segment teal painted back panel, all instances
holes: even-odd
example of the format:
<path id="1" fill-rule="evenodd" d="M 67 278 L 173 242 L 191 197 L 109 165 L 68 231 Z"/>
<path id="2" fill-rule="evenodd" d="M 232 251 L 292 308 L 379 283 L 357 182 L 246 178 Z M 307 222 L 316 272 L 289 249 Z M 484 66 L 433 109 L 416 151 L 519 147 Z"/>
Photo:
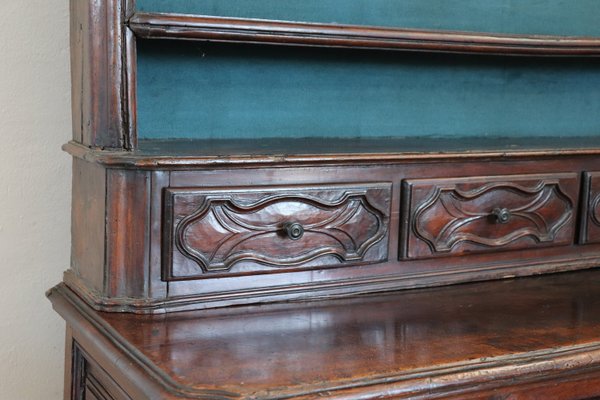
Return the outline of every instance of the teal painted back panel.
<path id="1" fill-rule="evenodd" d="M 142 11 L 182 13 L 234 17 L 364 25 L 386 26 L 429 29 L 439 29 L 506 33 L 533 34 L 578 35 L 600 36 L 600 0 L 594 0 L 170 0 L 137 0 L 137 8 Z"/>
<path id="2" fill-rule="evenodd" d="M 196 138 L 326 137 L 488 136 L 493 137 L 541 136 L 583 136 L 600 135 L 600 61 L 580 61 L 395 53 L 239 45 L 205 45 L 192 42 L 140 41 L 139 45 L 138 94 L 139 137 L 143 139 Z"/>

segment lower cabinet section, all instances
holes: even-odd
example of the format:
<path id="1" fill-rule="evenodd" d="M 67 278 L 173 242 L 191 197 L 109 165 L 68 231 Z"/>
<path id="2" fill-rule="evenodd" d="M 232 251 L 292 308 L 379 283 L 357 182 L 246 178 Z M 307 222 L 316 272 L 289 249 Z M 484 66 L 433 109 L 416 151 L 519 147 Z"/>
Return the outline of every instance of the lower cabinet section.
<path id="1" fill-rule="evenodd" d="M 600 390 L 600 270 L 591 270 L 499 281 L 482 282 L 436 288 L 308 302 L 268 304 L 176 313 L 162 316 L 96 312 L 63 284 L 48 292 L 55 310 L 65 318 L 73 339 L 72 373 L 65 389 L 69 400 L 147 400 L 231 400 L 394 399 L 577 400 L 598 398 Z"/>
<path id="2" fill-rule="evenodd" d="M 84 353 L 84 351 L 77 342 L 73 342 L 72 347 L 72 380 L 71 396 L 70 400 L 132 400 L 107 373 L 97 363 Z"/>

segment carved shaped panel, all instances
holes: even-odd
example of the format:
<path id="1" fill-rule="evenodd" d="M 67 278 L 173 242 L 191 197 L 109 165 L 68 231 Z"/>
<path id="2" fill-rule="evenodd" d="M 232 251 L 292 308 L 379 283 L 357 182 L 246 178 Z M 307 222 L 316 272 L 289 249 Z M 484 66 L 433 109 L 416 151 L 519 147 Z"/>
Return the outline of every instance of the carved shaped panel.
<path id="1" fill-rule="evenodd" d="M 425 180 L 412 180 L 405 182 L 405 196 L 410 208 L 405 228 L 404 256 L 410 258 L 416 258 L 510 249 L 517 249 L 547 245 L 565 245 L 573 243 L 578 187 L 577 174 L 559 174 L 555 175 L 531 175 Z"/>
<path id="2" fill-rule="evenodd" d="M 191 188 L 170 188 L 166 190 L 164 222 L 163 275 L 166 280 L 191 279 L 222 273 L 269 272 L 320 266 L 339 266 L 354 262 L 376 262 L 387 260 L 389 215 L 391 188 L 387 183 L 374 185 L 319 187 L 228 190 L 213 191 Z"/>
<path id="3" fill-rule="evenodd" d="M 581 229 L 580 242 L 584 244 L 593 243 L 600 243 L 600 172 L 591 172 L 584 175 L 584 185 L 582 218 Z"/>

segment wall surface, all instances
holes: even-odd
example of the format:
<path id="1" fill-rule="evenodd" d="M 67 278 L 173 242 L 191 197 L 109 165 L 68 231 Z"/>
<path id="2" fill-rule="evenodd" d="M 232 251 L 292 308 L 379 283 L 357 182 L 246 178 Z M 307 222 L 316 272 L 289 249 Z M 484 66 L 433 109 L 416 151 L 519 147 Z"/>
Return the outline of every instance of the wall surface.
<path id="1" fill-rule="evenodd" d="M 0 400 L 50 400 L 62 398 L 64 331 L 64 322 L 52 309 L 43 293 L 61 280 L 62 271 L 68 267 L 70 234 L 70 159 L 59 149 L 70 137 L 70 93 L 68 27 L 68 0 L 0 0 L 0 198 L 0 360 Z"/>

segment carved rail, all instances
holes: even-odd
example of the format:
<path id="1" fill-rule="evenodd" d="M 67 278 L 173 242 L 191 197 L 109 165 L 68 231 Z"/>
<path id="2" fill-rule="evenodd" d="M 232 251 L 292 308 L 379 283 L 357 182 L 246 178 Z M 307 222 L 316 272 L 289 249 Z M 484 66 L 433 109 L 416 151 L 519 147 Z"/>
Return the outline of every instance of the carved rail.
<path id="1" fill-rule="evenodd" d="M 276 21 L 189 15 L 152 13 L 135 13 L 129 21 L 129 27 L 138 37 L 148 39 L 172 39 L 302 46 L 352 48 L 388 50 L 484 54 L 515 56 L 578 57 L 600 57 L 600 38 L 534 35 L 519 35 L 407 29 Z"/>

